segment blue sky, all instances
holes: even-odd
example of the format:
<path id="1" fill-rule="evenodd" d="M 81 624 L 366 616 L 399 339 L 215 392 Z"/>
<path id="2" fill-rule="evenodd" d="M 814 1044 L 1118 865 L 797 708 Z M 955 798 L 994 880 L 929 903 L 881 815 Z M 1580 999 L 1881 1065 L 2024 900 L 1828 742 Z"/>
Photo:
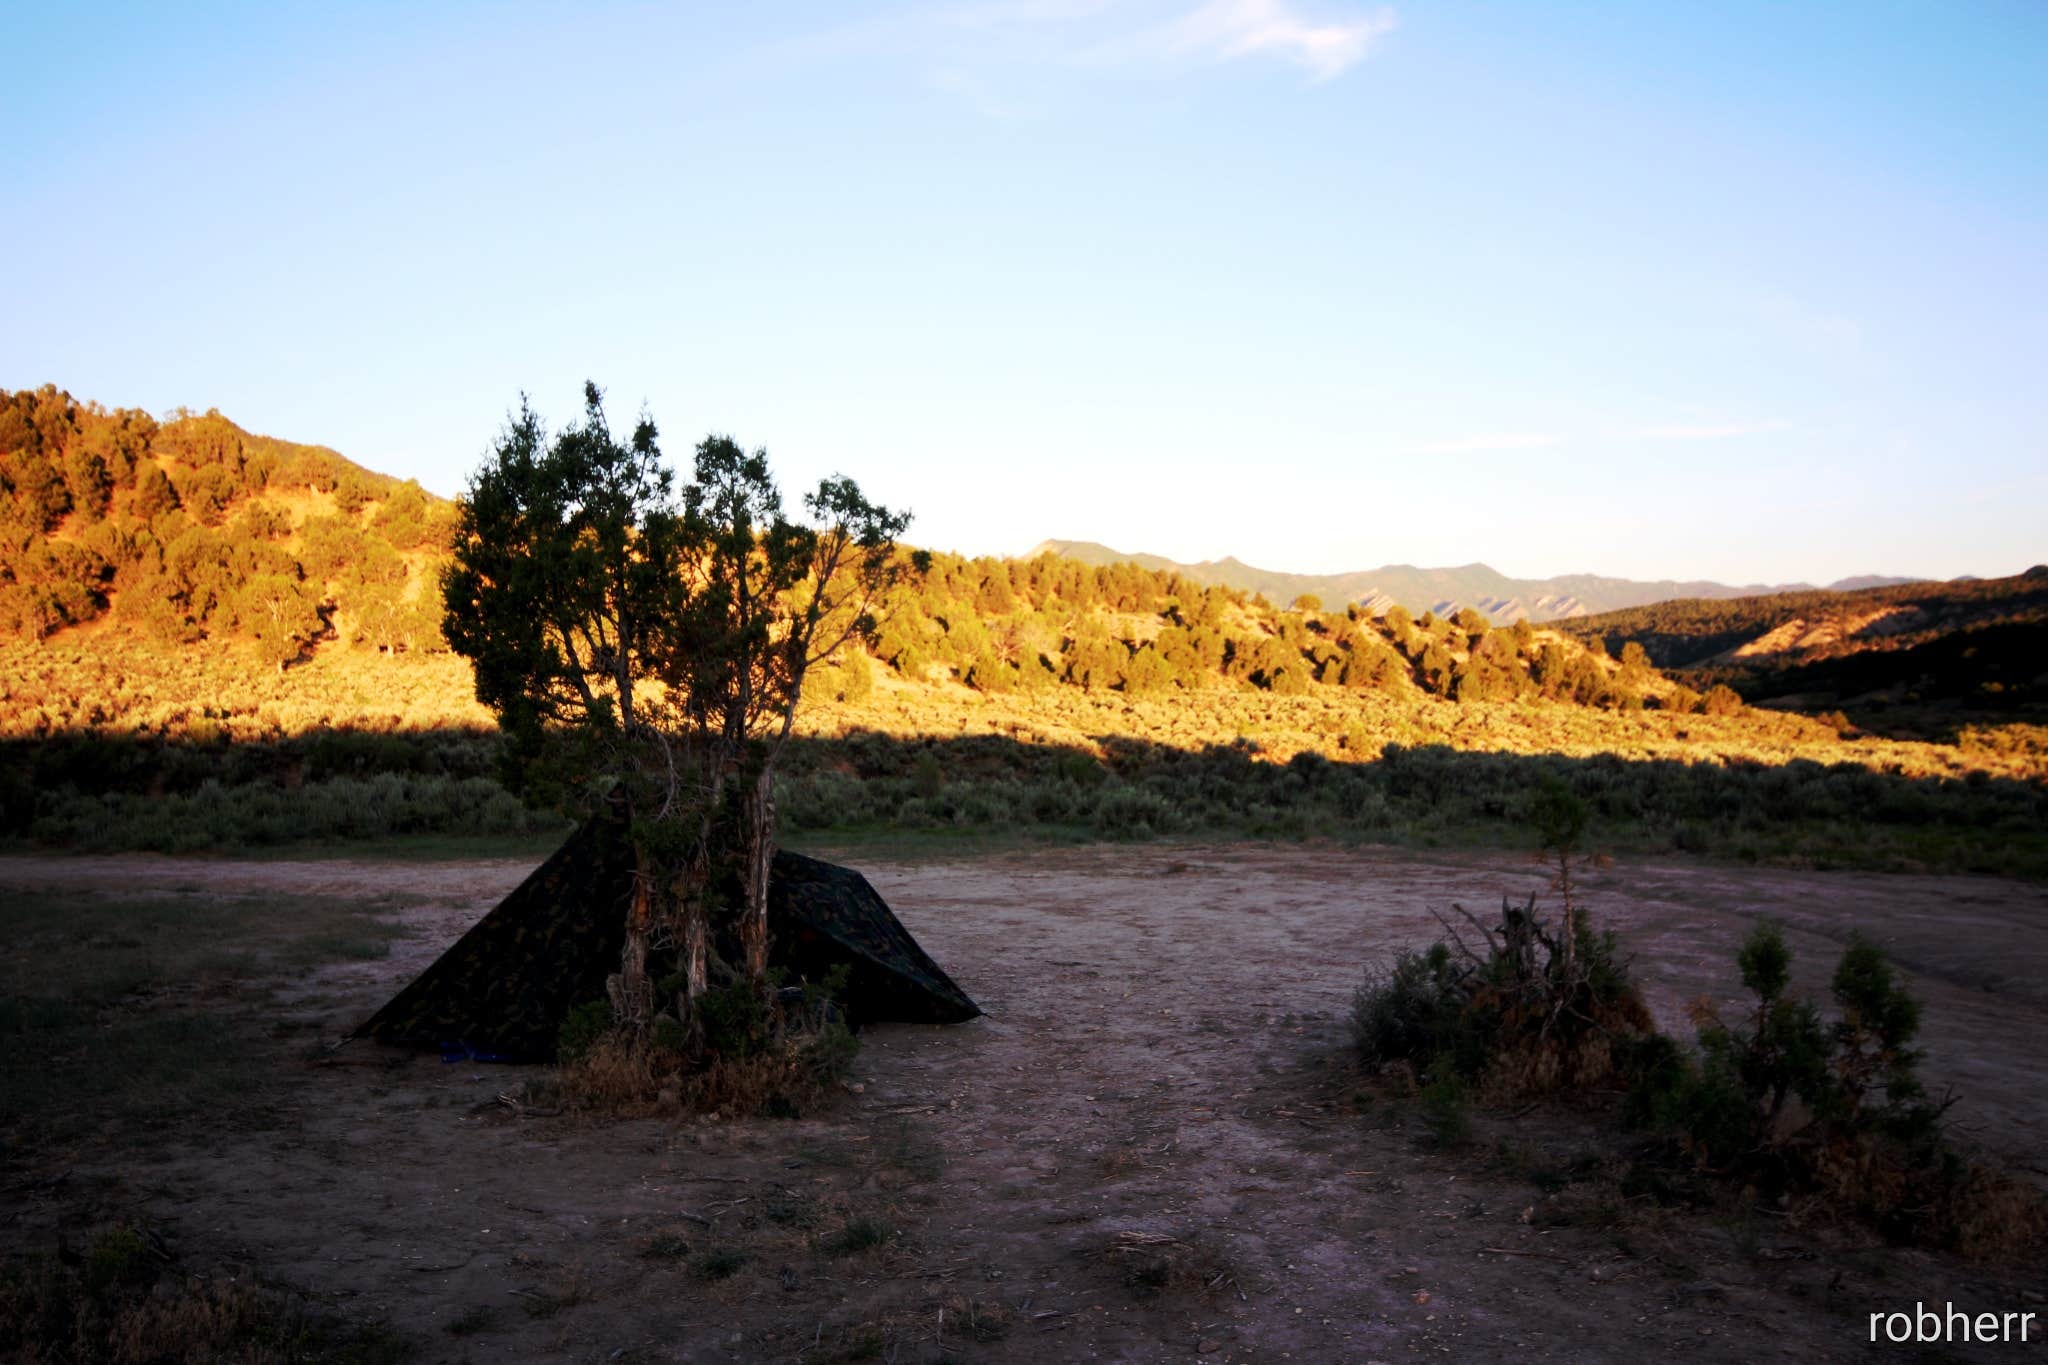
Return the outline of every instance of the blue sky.
<path id="1" fill-rule="evenodd" d="M 966 0 L 928 5 L 58 6 L 1 17 L 0 168 L 11 190 L 1 223 L 0 386 L 54 383 L 109 405 L 206 408 L 454 494 L 523 389 L 545 415 L 570 417 L 584 376 L 606 385 L 620 421 L 646 403 L 678 458 L 709 429 L 767 447 L 790 488 L 837 469 L 917 513 L 914 540 L 967 553 L 1019 553 L 1048 535 L 1305 571 L 1483 560 L 1509 573 L 1822 581 L 1857 572 L 1997 575 L 2048 558 L 2048 7 L 2035 4 L 1672 5 L 1358 4 L 1319 0 Z"/>

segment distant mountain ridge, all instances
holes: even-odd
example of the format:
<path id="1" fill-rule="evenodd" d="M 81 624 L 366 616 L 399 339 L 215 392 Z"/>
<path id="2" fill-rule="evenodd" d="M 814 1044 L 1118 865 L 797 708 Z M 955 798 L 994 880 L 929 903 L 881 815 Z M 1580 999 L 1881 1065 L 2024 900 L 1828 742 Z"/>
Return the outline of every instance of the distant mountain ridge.
<path id="1" fill-rule="evenodd" d="M 1428 609 L 1442 616 L 1470 605 L 1500 625 L 1526 618 L 1538 622 L 1581 617 L 1680 598 L 1731 598 L 1813 590 L 1812 584 L 1730 586 L 1712 581 L 1640 581 L 1582 573 L 1534 580 L 1512 579 L 1481 563 L 1434 569 L 1402 564 L 1324 576 L 1259 569 L 1232 557 L 1186 565 L 1157 555 L 1125 553 L 1095 542 L 1047 540 L 1034 547 L 1024 558 L 1051 553 L 1099 566 L 1130 561 L 1148 569 L 1176 572 L 1194 582 L 1261 593 L 1282 606 L 1304 593 L 1318 597 L 1330 607 L 1358 603 L 1378 613 L 1397 603 L 1415 614 Z M 1917 582 L 1915 578 L 1863 575 L 1828 585 L 1828 590 L 1838 591 Z"/>

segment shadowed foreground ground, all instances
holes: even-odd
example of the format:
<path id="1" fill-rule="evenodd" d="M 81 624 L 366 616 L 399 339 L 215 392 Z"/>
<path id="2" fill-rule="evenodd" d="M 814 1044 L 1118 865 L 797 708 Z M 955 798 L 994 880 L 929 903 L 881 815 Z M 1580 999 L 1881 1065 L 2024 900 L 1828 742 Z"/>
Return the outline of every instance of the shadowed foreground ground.
<path id="1" fill-rule="evenodd" d="M 1435 935 L 1430 910 L 1541 888 L 1540 872 L 1513 857 L 1233 845 L 1031 851 L 920 864 L 863 860 L 862 868 L 920 940 L 989 1014 L 961 1028 L 875 1028 L 855 1068 L 860 1091 L 804 1122 L 597 1123 L 495 1103 L 524 1073 L 362 1046 L 320 1048 L 386 998 L 529 870 L 529 859 L 439 863 L 201 861 L 143 856 L 0 860 L 0 886 L 63 900 L 156 893 L 190 902 L 375 903 L 398 934 L 387 956 L 248 978 L 211 1001 L 233 1038 L 235 1093 L 220 1109 L 158 1120 L 134 1112 L 11 1147 L 6 1184 L 23 1191 L 0 1245 L 31 1248 L 95 1219 L 138 1217 L 164 1228 L 186 1264 L 244 1267 L 409 1334 L 423 1360 L 969 1360 L 1864 1359 L 1868 1315 L 1927 1300 L 2004 1311 L 2048 1282 L 1870 1245 L 1851 1230 L 1606 1201 L 1571 1173 L 1602 1152 L 1599 1121 L 1571 1113 L 1481 1114 L 1473 1149 L 1429 1150 L 1411 1107 L 1362 1096 L 1342 1059 L 1346 1007 L 1363 963 Z M 1804 986 L 1818 991 L 1849 928 L 1874 933 L 1908 966 L 1927 1010 L 1928 1074 L 1958 1085 L 1965 1135 L 2022 1167 L 2039 1162 L 2048 1106 L 2032 1043 L 2048 1024 L 2048 890 L 2017 882 L 1624 863 L 1594 877 L 1588 899 L 1623 936 L 1664 1025 L 1680 1029 L 1691 997 L 1734 998 L 1733 949 L 1757 914 L 1785 918 Z M 132 1004 L 138 1011 L 193 1007 L 162 992 Z M 36 969 L 14 953 L 12 991 Z"/>

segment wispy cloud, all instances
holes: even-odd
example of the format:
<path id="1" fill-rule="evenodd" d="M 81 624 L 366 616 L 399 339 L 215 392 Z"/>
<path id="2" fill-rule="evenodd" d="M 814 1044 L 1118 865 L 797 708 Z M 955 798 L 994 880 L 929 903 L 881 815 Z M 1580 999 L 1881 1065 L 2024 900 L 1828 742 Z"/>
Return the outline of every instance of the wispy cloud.
<path id="1" fill-rule="evenodd" d="M 1366 58 L 1377 41 L 1398 26 L 1394 10 L 1384 7 L 1313 17 L 1299 10 L 1293 0 L 1209 0 L 1193 6 L 1149 4 L 1135 0 L 985 0 L 932 13 L 939 26 L 954 33 L 998 34 L 1065 65 L 1088 67 L 1190 66 L 1257 58 L 1279 59 L 1307 71 L 1315 82 L 1333 79 Z M 1019 50 L 1006 46 L 1002 55 L 1014 60 Z"/>
<path id="2" fill-rule="evenodd" d="M 993 121 L 1016 123 L 1047 118 L 1073 96 L 1075 84 L 1109 74 L 1174 76 L 1233 63 L 1280 62 L 1304 72 L 1312 85 L 1337 78 L 1371 55 L 1379 40 L 1398 26 L 1393 8 L 1364 6 L 1353 0 L 1067 0 L 939 0 L 836 23 L 778 41 L 768 51 L 784 61 L 824 64 L 898 62 L 911 64 L 922 85 Z"/>
<path id="3" fill-rule="evenodd" d="M 1308 70 L 1317 81 L 1331 80 L 1365 58 L 1375 41 L 1394 30 L 1398 23 L 1392 9 L 1382 8 L 1350 19 L 1319 22 L 1305 18 L 1284 0 L 1212 0 L 1153 32 L 1149 41 L 1172 57 L 1225 61 L 1254 56 L 1275 56 Z"/>

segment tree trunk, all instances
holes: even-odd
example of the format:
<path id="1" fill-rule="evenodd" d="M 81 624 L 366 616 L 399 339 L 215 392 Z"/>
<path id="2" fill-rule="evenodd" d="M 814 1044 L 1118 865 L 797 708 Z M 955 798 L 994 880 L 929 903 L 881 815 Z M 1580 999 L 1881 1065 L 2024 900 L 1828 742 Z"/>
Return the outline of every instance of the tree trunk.
<path id="1" fill-rule="evenodd" d="M 684 998 L 680 1009 L 686 1023 L 695 1028 L 695 1007 L 708 989 L 708 963 L 710 940 L 710 881 L 708 852 L 701 836 L 698 847 L 671 884 L 684 985 Z"/>
<path id="2" fill-rule="evenodd" d="M 679 966 L 683 984 L 682 997 L 676 1006 L 681 1022 L 694 1033 L 698 1027 L 696 1008 L 708 989 L 708 964 L 711 940 L 712 866 L 710 847 L 713 825 L 708 813 L 699 819 L 693 848 L 675 870 L 668 884 L 669 927 L 680 955 Z"/>
<path id="3" fill-rule="evenodd" d="M 679 901 L 685 1006 L 694 1019 L 695 1006 L 708 989 L 709 922 L 708 907 L 700 888 Z"/>
<path id="4" fill-rule="evenodd" d="M 607 983 L 615 1024 L 636 1034 L 643 1033 L 648 1026 L 652 1011 L 652 992 L 647 970 L 649 946 L 654 924 L 653 886 L 654 871 L 645 852 L 636 848 L 633 892 L 627 913 L 626 933 L 619 972 Z"/>
<path id="5" fill-rule="evenodd" d="M 743 833 L 745 841 L 744 893 L 745 899 L 740 929 L 747 976 L 756 986 L 765 983 L 768 965 L 769 935 L 767 915 L 769 881 L 774 849 L 774 807 L 772 771 L 761 772 L 747 798 Z"/>

